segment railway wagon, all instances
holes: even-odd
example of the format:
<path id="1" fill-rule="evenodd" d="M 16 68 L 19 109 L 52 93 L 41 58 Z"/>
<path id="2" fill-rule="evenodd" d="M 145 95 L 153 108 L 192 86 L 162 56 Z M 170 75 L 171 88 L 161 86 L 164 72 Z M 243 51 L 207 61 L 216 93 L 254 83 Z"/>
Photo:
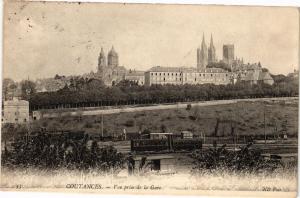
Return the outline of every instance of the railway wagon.
<path id="1" fill-rule="evenodd" d="M 199 139 L 175 139 L 169 138 L 167 139 L 141 139 L 131 140 L 131 151 L 134 152 L 149 152 L 154 151 L 152 152 L 164 151 L 168 152 L 179 151 L 191 151 L 197 149 L 202 149 L 202 141 Z"/>

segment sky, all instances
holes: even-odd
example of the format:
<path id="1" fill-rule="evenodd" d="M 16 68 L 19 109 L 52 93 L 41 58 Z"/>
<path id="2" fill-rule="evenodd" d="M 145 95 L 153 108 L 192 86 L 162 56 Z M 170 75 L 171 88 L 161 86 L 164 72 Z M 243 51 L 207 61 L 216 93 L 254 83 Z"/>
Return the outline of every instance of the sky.
<path id="1" fill-rule="evenodd" d="M 102 46 L 107 54 L 113 45 L 119 56 L 119 63 L 128 69 L 147 70 L 154 66 L 196 66 L 196 50 L 201 44 L 203 33 L 208 46 L 212 33 L 218 59 L 222 59 L 222 44 L 235 44 L 235 56 L 243 58 L 245 62 L 255 63 L 260 61 L 263 67 L 268 68 L 272 74 L 287 74 L 298 68 L 299 42 L 299 14 L 297 8 L 285 7 L 221 6 L 177 5 L 131 4 L 78 3 L 50 2 L 7 2 L 4 6 L 4 45 L 3 76 L 17 81 L 28 78 L 32 79 L 53 77 L 57 74 L 62 75 L 77 75 L 96 71 L 99 54 Z"/>

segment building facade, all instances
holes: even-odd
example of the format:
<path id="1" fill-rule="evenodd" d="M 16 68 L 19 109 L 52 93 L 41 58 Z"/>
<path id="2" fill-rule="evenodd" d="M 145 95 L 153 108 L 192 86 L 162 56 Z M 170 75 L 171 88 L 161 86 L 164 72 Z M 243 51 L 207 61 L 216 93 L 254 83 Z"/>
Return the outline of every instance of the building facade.
<path id="1" fill-rule="evenodd" d="M 227 71 L 220 68 L 210 68 L 198 69 L 190 67 L 191 68 L 183 67 L 164 67 L 158 66 L 150 69 L 149 71 L 145 72 L 145 85 L 150 86 L 156 84 L 164 85 L 169 84 L 177 85 L 190 84 L 204 84 L 209 83 L 219 85 L 223 84 L 223 85 L 231 83 L 231 74 Z"/>
<path id="2" fill-rule="evenodd" d="M 141 86 L 145 84 L 145 72 L 143 71 L 130 70 L 126 73 L 125 78 L 125 80 L 127 80 L 137 83 L 138 85 L 142 85 Z"/>
<path id="3" fill-rule="evenodd" d="M 2 122 L 5 123 L 26 124 L 25 123 L 29 122 L 29 102 L 24 100 L 20 100 L 16 98 L 13 98 L 13 100 L 10 100 L 4 101 L 3 105 L 2 118 Z"/>

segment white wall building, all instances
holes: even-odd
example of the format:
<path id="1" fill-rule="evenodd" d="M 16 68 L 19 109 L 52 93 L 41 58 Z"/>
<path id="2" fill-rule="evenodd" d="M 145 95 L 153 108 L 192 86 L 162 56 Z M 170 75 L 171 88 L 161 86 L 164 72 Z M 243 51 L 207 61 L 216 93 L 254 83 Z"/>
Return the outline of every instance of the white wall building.
<path id="1" fill-rule="evenodd" d="M 29 102 L 24 100 L 20 100 L 16 98 L 13 98 L 13 100 L 4 101 L 4 103 L 2 113 L 2 122 L 5 123 L 15 123 L 24 124 L 28 122 L 29 122 Z"/>
<path id="2" fill-rule="evenodd" d="M 150 69 L 149 71 L 145 72 L 145 85 L 160 84 L 160 85 L 171 84 L 177 85 L 190 84 L 204 84 L 209 83 L 213 84 L 220 85 L 224 84 L 225 85 L 230 83 L 231 76 L 230 72 L 220 68 L 208 68 L 197 70 L 196 68 L 178 67 L 164 67 L 158 66 Z"/>

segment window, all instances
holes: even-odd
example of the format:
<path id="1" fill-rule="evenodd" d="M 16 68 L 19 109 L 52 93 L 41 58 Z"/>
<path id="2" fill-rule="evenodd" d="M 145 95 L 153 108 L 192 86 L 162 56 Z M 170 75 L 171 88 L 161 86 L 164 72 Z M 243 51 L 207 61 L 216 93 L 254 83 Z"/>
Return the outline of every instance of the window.
<path id="1" fill-rule="evenodd" d="M 173 72 L 172 75 L 173 77 Z"/>
<path id="2" fill-rule="evenodd" d="M 214 74 L 211 74 L 211 78 L 213 75 Z"/>
<path id="3" fill-rule="evenodd" d="M 153 76 L 153 73 L 150 74 Z"/>
<path id="4" fill-rule="evenodd" d="M 161 167 L 160 166 L 160 160 L 158 159 L 156 160 L 152 160 L 152 165 L 151 169 L 155 171 L 159 171 Z"/>
<path id="5" fill-rule="evenodd" d="M 158 74 L 161 76 L 161 73 Z"/>
<path id="6" fill-rule="evenodd" d="M 195 80 L 196 81 L 197 81 L 196 77 Z"/>
<path id="7" fill-rule="evenodd" d="M 154 74 L 157 76 L 157 73 Z"/>
<path id="8" fill-rule="evenodd" d="M 26 122 L 27 121 L 25 117 L 24 122 Z"/>
<path id="9" fill-rule="evenodd" d="M 205 77 L 205 74 L 202 75 Z"/>
<path id="10" fill-rule="evenodd" d="M 15 121 L 18 121 L 18 118 L 15 118 Z"/>
<path id="11" fill-rule="evenodd" d="M 165 77 L 163 80 L 165 81 Z"/>
<path id="12" fill-rule="evenodd" d="M 167 75 L 169 76 L 169 72 Z"/>
<path id="13" fill-rule="evenodd" d="M 201 77 L 201 74 L 198 75 Z"/>
<path id="14" fill-rule="evenodd" d="M 177 77 L 177 72 L 176 75 Z"/>

